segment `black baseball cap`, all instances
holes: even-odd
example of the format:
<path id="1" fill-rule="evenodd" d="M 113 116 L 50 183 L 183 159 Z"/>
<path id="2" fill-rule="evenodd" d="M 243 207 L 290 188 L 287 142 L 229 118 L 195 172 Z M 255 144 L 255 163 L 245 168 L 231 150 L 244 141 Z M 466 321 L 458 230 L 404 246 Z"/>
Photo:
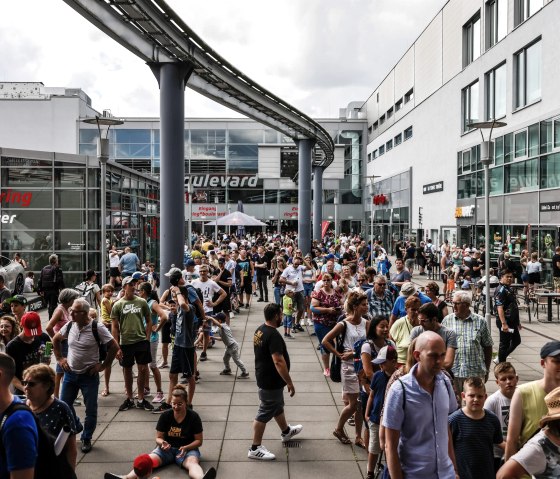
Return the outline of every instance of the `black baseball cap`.
<path id="1" fill-rule="evenodd" d="M 541 358 L 544 359 L 548 357 L 554 357 L 560 355 L 560 341 L 550 341 L 545 344 L 541 349 L 540 354 Z"/>

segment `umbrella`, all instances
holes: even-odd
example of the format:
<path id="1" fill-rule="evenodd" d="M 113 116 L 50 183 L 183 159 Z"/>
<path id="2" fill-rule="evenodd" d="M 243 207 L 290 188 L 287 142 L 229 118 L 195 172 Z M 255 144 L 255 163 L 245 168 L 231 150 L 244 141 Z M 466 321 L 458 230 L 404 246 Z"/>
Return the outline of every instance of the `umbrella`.
<path id="1" fill-rule="evenodd" d="M 236 211 L 225 216 L 217 219 L 217 225 L 222 226 L 226 225 L 235 226 L 266 226 L 266 224 L 242 212 Z M 216 226 L 216 220 L 204 224 L 207 226 Z"/>

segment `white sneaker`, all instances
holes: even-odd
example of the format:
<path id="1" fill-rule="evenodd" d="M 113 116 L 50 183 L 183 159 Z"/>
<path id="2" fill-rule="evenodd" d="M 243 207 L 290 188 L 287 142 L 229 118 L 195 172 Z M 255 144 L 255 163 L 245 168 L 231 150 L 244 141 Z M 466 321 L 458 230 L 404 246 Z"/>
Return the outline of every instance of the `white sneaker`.
<path id="1" fill-rule="evenodd" d="M 157 393 L 153 400 L 152 399 L 152 403 L 161 403 L 164 399 L 164 393 L 162 392 L 157 392 Z"/>
<path id="2" fill-rule="evenodd" d="M 493 363 L 497 365 L 498 363 L 499 365 L 499 361 L 498 357 L 497 357 L 493 359 Z"/>
<path id="3" fill-rule="evenodd" d="M 286 434 L 281 434 L 281 438 L 283 443 L 290 441 L 292 437 L 298 434 L 302 431 L 303 427 L 302 425 L 297 425 L 293 426 L 289 425 L 290 431 Z"/>
<path id="4" fill-rule="evenodd" d="M 309 326 L 313 326 L 314 324 L 312 320 L 310 319 L 307 320 L 307 325 Z"/>
<path id="5" fill-rule="evenodd" d="M 274 454 L 267 450 L 264 446 L 260 445 L 259 445 L 256 450 L 249 449 L 248 454 L 248 458 L 252 459 L 268 461 L 270 460 L 274 460 L 276 458 Z"/>

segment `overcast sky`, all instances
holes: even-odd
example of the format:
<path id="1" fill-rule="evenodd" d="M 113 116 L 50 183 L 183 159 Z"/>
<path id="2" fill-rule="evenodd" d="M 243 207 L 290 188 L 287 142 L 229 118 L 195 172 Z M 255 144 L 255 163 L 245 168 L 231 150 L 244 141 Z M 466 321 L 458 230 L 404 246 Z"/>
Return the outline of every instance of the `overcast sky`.
<path id="1" fill-rule="evenodd" d="M 447 0 L 281 0 L 276 2 L 259 0 L 167 0 L 169 4 L 196 33 L 224 58 L 261 85 L 305 113 L 317 118 L 337 117 L 339 108 L 346 107 L 349 102 L 366 100 L 380 82 L 444 4 Z M 99 111 L 108 108 L 117 116 L 159 116 L 157 83 L 150 70 L 143 62 L 92 25 L 61 0 L 18 0 L 1 2 L 0 15 L 0 81 L 39 81 L 50 87 L 81 87 L 92 99 L 93 107 Z M 233 117 L 237 114 L 187 89 L 185 111 L 186 117 Z"/>

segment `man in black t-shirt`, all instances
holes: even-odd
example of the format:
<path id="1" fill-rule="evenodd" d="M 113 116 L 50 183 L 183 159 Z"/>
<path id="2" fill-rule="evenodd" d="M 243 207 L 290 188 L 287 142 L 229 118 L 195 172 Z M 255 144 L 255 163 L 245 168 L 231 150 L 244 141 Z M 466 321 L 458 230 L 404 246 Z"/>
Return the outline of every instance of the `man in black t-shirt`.
<path id="1" fill-rule="evenodd" d="M 275 455 L 269 451 L 261 444 L 266 425 L 273 417 L 282 431 L 281 437 L 283 443 L 302 431 L 302 425 L 291 426 L 287 423 L 284 412 L 284 405 L 283 390 L 286 385 L 292 398 L 296 392 L 289 373 L 290 361 L 284 340 L 277 330 L 282 324 L 282 306 L 275 304 L 268 304 L 264 309 L 265 323 L 258 327 L 254 335 L 255 372 L 260 402 L 259 409 L 253 423 L 253 443 L 248 452 L 248 458 L 262 460 L 275 460 Z"/>

